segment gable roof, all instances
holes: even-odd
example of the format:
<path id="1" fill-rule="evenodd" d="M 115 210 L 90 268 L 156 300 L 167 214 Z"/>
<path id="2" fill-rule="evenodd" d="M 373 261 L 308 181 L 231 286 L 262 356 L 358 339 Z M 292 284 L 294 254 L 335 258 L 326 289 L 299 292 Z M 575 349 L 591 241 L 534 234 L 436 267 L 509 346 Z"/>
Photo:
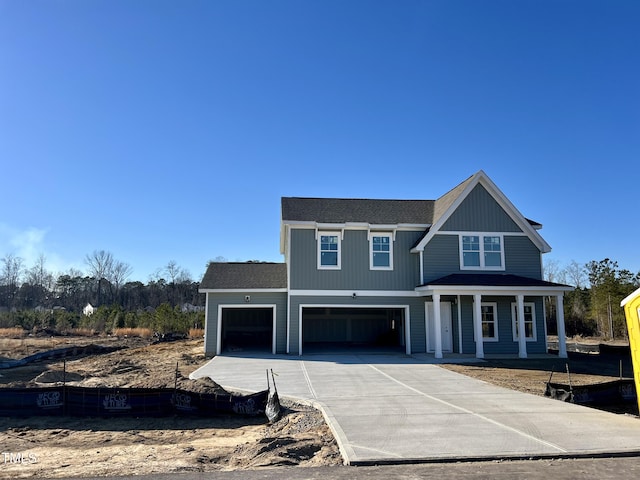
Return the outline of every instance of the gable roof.
<path id="1" fill-rule="evenodd" d="M 496 201 L 509 216 L 544 254 L 552 250 L 547 242 L 541 237 L 537 230 L 541 225 L 525 218 L 481 169 L 476 173 L 438 199 L 434 211 L 433 224 L 428 231 L 412 249 L 413 253 L 422 250 L 425 246 L 442 227 L 446 221 L 477 185 L 482 185 L 485 189 Z"/>
<path id="2" fill-rule="evenodd" d="M 282 222 L 300 222 L 311 221 L 319 223 L 344 223 L 351 222 L 375 224 L 413 224 L 426 225 L 431 223 L 433 218 L 434 200 L 398 200 L 364 199 L 324 198 L 282 197 Z"/>
<path id="3" fill-rule="evenodd" d="M 285 263 L 249 262 L 232 262 L 226 263 L 210 262 L 200 285 L 200 292 L 211 290 L 228 290 L 283 289 L 287 289 L 287 272 Z"/>

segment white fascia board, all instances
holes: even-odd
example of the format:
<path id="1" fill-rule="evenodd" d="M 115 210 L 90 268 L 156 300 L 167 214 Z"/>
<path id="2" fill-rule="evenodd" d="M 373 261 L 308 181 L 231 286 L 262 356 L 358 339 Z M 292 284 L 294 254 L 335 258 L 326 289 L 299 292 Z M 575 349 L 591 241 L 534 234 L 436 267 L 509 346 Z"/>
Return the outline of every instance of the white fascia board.
<path id="1" fill-rule="evenodd" d="M 551 247 L 540 235 L 487 175 L 481 170 L 473 176 L 475 177 L 466 187 L 463 192 L 459 195 L 449 208 L 432 227 L 425 237 L 421 240 L 417 246 L 411 249 L 412 254 L 424 250 L 425 245 L 437 234 L 440 233 L 440 229 L 449 218 L 477 185 L 481 184 L 506 212 L 512 219 L 531 239 L 536 246 L 540 249 L 541 253 L 547 253 L 551 251 Z"/>
<path id="2" fill-rule="evenodd" d="M 304 229 L 335 230 L 404 230 L 411 231 L 415 230 L 420 231 L 425 230 L 431 226 L 431 224 L 411 224 L 407 223 L 389 224 L 372 224 L 364 222 L 327 223 L 311 221 L 283 221 L 283 224 L 291 228 Z"/>
<path id="3" fill-rule="evenodd" d="M 354 293 L 358 297 L 413 297 L 420 296 L 414 291 L 391 291 L 361 290 L 292 290 L 288 293 L 292 296 L 328 296 L 341 297 L 339 296 L 353 297 Z"/>
<path id="4" fill-rule="evenodd" d="M 285 293 L 288 291 L 287 288 L 266 288 L 262 289 L 198 289 L 199 293 Z"/>
<path id="5" fill-rule="evenodd" d="M 534 296 L 555 296 L 568 291 L 572 291 L 573 287 L 566 286 L 550 287 L 538 287 L 532 286 L 528 287 L 518 286 L 509 287 L 501 286 L 441 286 L 428 286 L 417 287 L 416 292 L 420 295 L 431 295 L 435 293 L 442 295 L 472 295 L 476 294 L 489 295 L 504 295 L 513 296 L 519 294 Z"/>

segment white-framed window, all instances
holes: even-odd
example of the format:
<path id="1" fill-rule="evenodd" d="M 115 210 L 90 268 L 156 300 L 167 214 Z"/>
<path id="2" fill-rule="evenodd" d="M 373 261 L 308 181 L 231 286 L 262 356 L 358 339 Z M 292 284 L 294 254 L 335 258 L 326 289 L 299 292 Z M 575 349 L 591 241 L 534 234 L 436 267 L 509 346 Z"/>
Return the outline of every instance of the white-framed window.
<path id="1" fill-rule="evenodd" d="M 473 233 L 475 234 L 460 235 L 459 239 L 460 247 L 460 268 L 463 270 L 504 270 L 505 266 L 504 259 L 503 236 L 498 234 L 487 234 Z"/>
<path id="2" fill-rule="evenodd" d="M 526 341 L 537 341 L 536 326 L 535 303 L 524 302 L 524 324 Z M 513 341 L 519 341 L 518 311 L 517 303 L 511 303 L 512 319 L 512 323 Z"/>
<path id="3" fill-rule="evenodd" d="M 393 238 L 392 234 L 386 233 L 370 233 L 370 270 L 393 270 Z"/>
<path id="4" fill-rule="evenodd" d="M 318 232 L 318 248 L 317 246 L 318 256 L 317 263 L 318 269 L 341 269 L 341 235 L 337 232 Z"/>
<path id="5" fill-rule="evenodd" d="M 481 313 L 482 333 L 484 341 L 499 341 L 498 332 L 498 314 L 497 303 L 489 302 L 481 302 Z"/>

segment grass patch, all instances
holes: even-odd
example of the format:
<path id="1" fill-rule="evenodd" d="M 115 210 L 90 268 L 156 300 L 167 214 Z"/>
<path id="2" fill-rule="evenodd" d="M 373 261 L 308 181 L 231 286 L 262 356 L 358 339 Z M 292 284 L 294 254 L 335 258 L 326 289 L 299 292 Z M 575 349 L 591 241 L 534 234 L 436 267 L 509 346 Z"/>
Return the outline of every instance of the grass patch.
<path id="1" fill-rule="evenodd" d="M 137 327 L 139 328 L 117 328 L 112 331 L 112 334 L 121 337 L 132 337 L 151 338 L 153 335 L 152 329 L 144 328 Z"/>
<path id="2" fill-rule="evenodd" d="M 0 338 L 21 338 L 25 336 L 27 332 L 20 327 L 11 327 L 7 328 L 0 328 Z"/>
<path id="3" fill-rule="evenodd" d="M 203 338 L 204 336 L 204 329 L 200 328 L 191 328 L 188 333 L 189 338 L 196 339 Z"/>

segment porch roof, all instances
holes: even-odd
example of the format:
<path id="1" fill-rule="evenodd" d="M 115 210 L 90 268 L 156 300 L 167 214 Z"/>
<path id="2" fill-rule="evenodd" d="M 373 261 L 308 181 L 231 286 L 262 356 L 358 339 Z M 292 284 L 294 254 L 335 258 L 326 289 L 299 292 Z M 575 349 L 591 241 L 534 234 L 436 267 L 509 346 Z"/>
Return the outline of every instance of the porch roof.
<path id="1" fill-rule="evenodd" d="M 571 291 L 574 287 L 567 285 L 521 276 L 510 274 L 470 273 L 456 273 L 439 278 L 416 287 L 416 291 L 426 293 L 431 291 L 450 294 L 495 293 L 508 293 L 513 294 L 517 292 L 528 293 L 539 295 L 556 294 L 566 291 Z"/>

